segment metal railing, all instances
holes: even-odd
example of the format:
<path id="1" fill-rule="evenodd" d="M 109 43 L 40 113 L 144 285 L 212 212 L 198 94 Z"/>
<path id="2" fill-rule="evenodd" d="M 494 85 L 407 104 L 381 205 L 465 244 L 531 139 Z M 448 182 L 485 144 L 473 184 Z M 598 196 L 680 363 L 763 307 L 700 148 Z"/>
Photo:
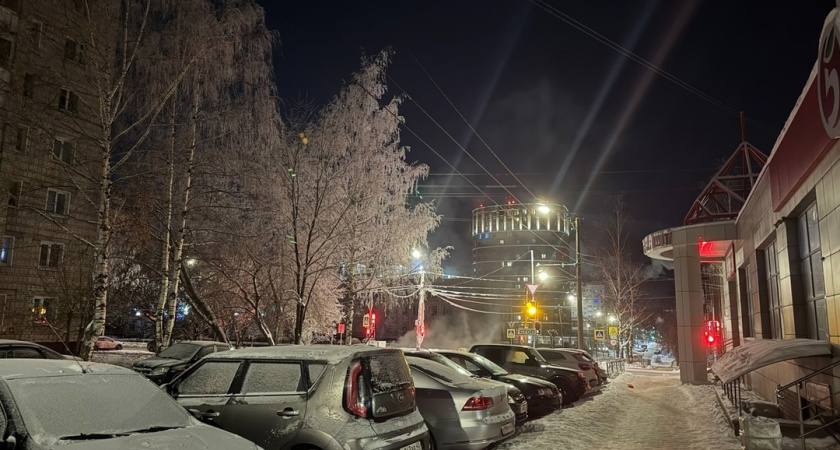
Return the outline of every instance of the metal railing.
<path id="1" fill-rule="evenodd" d="M 798 422 L 799 430 L 799 437 L 803 450 L 807 448 L 806 441 L 808 436 L 820 431 L 827 433 L 840 444 L 837 433 L 837 429 L 840 424 L 840 407 L 834 399 L 840 392 L 832 392 L 830 384 L 817 383 L 810 380 L 820 375 L 827 375 L 837 379 L 829 372 L 840 365 L 840 360 L 782 386 L 777 386 L 776 391 L 777 402 L 783 415 L 788 419 Z"/>
<path id="2" fill-rule="evenodd" d="M 605 360 L 599 361 L 599 363 L 603 369 L 607 371 L 609 378 L 614 378 L 616 377 L 625 371 L 625 359 L 614 359 L 612 360 Z"/>
<path id="3" fill-rule="evenodd" d="M 736 408 L 738 413 L 738 421 L 732 425 L 736 436 L 740 433 L 739 427 L 740 425 L 740 419 L 742 411 L 742 392 L 743 376 L 742 376 L 721 385 L 725 396 Z"/>

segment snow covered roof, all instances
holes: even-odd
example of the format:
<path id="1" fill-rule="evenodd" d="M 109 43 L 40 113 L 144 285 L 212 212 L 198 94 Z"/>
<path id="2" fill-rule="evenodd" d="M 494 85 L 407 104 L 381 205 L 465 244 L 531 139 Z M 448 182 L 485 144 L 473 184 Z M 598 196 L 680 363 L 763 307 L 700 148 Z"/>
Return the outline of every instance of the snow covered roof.
<path id="1" fill-rule="evenodd" d="M 760 339 L 748 342 L 730 350 L 714 363 L 711 368 L 723 383 L 727 383 L 747 373 L 770 364 L 786 360 L 807 357 L 832 355 L 832 344 L 826 341 L 799 338 L 786 340 Z"/>

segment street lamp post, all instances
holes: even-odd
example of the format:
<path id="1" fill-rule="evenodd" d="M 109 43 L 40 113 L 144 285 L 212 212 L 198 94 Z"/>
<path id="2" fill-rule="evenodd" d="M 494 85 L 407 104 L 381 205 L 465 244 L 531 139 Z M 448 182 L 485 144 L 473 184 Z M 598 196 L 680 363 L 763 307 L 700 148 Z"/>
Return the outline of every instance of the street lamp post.
<path id="1" fill-rule="evenodd" d="M 424 338 L 425 330 L 424 318 L 425 304 L 425 271 L 421 262 L 420 269 L 419 300 L 418 301 L 418 315 L 415 328 L 416 334 L 416 350 L 420 350 Z M 420 252 L 415 249 L 413 253 L 414 258 L 418 259 L 422 256 Z"/>
<path id="2" fill-rule="evenodd" d="M 577 307 L 578 316 L 577 320 L 578 324 L 578 349 L 586 350 L 583 344 L 583 309 L 582 286 L 581 272 L 580 241 L 579 219 L 576 215 L 574 222 L 575 234 L 576 234 L 575 241 L 575 253 L 576 283 Z"/>

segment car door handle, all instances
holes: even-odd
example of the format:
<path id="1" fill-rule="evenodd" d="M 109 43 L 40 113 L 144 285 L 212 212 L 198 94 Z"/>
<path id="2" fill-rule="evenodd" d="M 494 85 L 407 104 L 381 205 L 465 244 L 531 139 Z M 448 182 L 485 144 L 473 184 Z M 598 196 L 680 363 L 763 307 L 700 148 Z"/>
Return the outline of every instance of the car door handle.
<path id="1" fill-rule="evenodd" d="M 300 412 L 298 410 L 294 410 L 291 408 L 287 408 L 285 409 L 277 412 L 277 415 L 283 417 L 292 417 L 299 416 Z"/>
<path id="2" fill-rule="evenodd" d="M 202 417 L 211 419 L 214 418 L 218 418 L 220 415 L 220 413 L 212 410 L 210 410 L 202 414 Z"/>

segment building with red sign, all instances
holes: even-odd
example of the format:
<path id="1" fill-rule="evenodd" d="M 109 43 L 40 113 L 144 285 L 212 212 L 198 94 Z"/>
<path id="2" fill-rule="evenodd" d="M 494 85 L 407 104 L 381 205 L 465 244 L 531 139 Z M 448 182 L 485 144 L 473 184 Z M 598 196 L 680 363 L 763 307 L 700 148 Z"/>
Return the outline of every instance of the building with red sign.
<path id="1" fill-rule="evenodd" d="M 708 383 L 708 322 L 720 321 L 713 371 L 725 381 L 742 377 L 745 383 L 768 399 L 774 399 L 776 388 L 816 373 L 810 381 L 833 385 L 840 371 L 831 368 L 833 347 L 840 342 L 840 157 L 840 19 L 836 9 L 827 16 L 818 50 L 814 48 L 816 61 L 801 94 L 766 161 L 744 141 L 736 152 L 737 177 L 727 173 L 715 179 L 692 207 L 683 226 L 650 234 L 643 243 L 648 257 L 674 260 L 680 355 L 681 381 L 688 383 Z M 712 284 L 720 287 L 718 298 L 709 299 L 708 288 Z M 703 283 L 711 273 L 717 283 Z M 737 186 L 725 184 L 737 178 Z"/>

